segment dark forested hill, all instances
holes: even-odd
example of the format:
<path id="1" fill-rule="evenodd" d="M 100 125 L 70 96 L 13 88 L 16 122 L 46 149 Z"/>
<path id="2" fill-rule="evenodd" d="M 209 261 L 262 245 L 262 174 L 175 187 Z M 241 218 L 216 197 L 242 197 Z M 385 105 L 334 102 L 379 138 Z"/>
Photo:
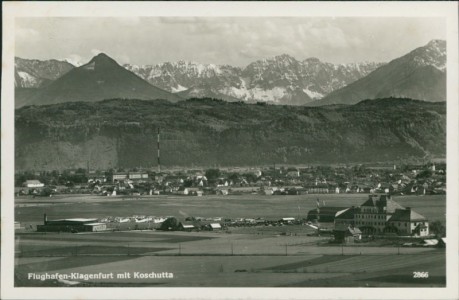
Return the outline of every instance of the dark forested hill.
<path id="1" fill-rule="evenodd" d="M 207 99 L 194 99 L 176 103 L 160 100 L 151 101 L 133 100 L 106 100 L 99 102 L 78 102 L 41 106 L 28 106 L 16 110 L 16 169 L 57 169 L 86 167 L 88 162 L 92 168 L 131 167 L 150 167 L 156 165 L 156 128 L 161 127 L 161 161 L 166 166 L 224 166 L 257 165 L 278 163 L 299 164 L 317 163 L 390 161 L 432 156 L 445 158 L 446 148 L 446 104 L 391 98 L 361 102 L 357 104 L 320 107 L 279 106 L 262 104 L 248 104 Z"/>

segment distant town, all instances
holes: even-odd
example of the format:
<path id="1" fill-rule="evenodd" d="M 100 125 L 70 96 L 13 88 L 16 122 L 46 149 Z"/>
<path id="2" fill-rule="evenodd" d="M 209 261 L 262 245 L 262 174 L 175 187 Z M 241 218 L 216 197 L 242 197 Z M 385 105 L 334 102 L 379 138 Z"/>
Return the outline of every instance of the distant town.
<path id="1" fill-rule="evenodd" d="M 17 172 L 15 176 L 15 195 L 51 196 L 55 194 L 89 194 L 105 196 L 128 195 L 134 196 L 171 194 L 192 196 L 213 195 L 244 194 L 285 195 L 318 194 L 373 193 L 383 193 L 397 195 L 433 195 L 446 193 L 446 163 L 429 163 L 424 165 L 384 166 L 367 166 L 363 165 L 336 167 L 326 166 L 292 167 L 281 167 L 219 169 L 215 168 L 201 169 L 160 171 L 149 169 L 112 169 L 105 171 L 79 168 L 74 170 L 37 172 L 33 171 Z"/>

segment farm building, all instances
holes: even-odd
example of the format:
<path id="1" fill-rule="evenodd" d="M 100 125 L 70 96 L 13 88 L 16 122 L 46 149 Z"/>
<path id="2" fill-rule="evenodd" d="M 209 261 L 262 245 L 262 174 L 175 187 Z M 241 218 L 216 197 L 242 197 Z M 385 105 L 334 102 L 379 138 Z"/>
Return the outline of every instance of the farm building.
<path id="1" fill-rule="evenodd" d="M 218 195 L 228 195 L 228 191 L 227 187 L 226 189 L 217 188 L 216 193 Z"/>
<path id="2" fill-rule="evenodd" d="M 186 231 L 191 231 L 197 229 L 192 222 L 185 221 L 187 222 L 181 222 L 179 226 L 179 230 Z"/>
<path id="3" fill-rule="evenodd" d="M 279 222 L 286 224 L 290 224 L 294 222 L 295 222 L 296 219 L 292 217 L 283 217 Z"/>
<path id="4" fill-rule="evenodd" d="M 359 228 L 351 226 L 346 226 L 342 224 L 335 227 L 333 231 L 334 239 L 336 242 L 343 243 L 353 243 L 353 242 L 361 239 L 362 235 L 362 233 Z"/>
<path id="5" fill-rule="evenodd" d="M 128 173 L 124 172 L 117 172 L 119 173 L 114 173 L 112 177 L 113 182 L 127 179 L 128 177 Z"/>
<path id="6" fill-rule="evenodd" d="M 101 184 L 107 182 L 107 178 L 104 176 L 94 176 L 88 179 L 88 183 L 92 183 Z"/>
<path id="7" fill-rule="evenodd" d="M 129 172 L 128 177 L 132 180 L 144 180 L 148 179 L 148 173 L 144 172 Z"/>
<path id="8" fill-rule="evenodd" d="M 262 175 L 262 171 L 260 170 L 252 170 L 250 173 L 255 175 L 257 177 L 261 177 Z"/>
<path id="9" fill-rule="evenodd" d="M 37 225 L 37 231 L 40 232 L 90 232 L 103 231 L 107 229 L 106 224 L 104 223 L 99 223 L 97 219 L 93 218 L 80 218 L 64 219 L 52 220 L 48 221 L 46 215 L 44 217 L 44 225 Z"/>
<path id="10" fill-rule="evenodd" d="M 275 191 L 274 189 L 270 188 L 268 189 L 262 189 L 260 190 L 260 194 L 265 195 L 273 195 Z"/>
<path id="11" fill-rule="evenodd" d="M 83 226 L 85 230 L 83 231 L 88 231 L 92 232 L 103 231 L 107 230 L 107 225 L 104 223 L 97 222 L 95 223 L 88 223 L 83 225 Z"/>
<path id="12" fill-rule="evenodd" d="M 326 184 L 320 184 L 316 185 L 313 185 L 305 186 L 305 191 L 309 194 L 327 194 L 331 191 L 329 191 L 329 186 Z"/>
<path id="13" fill-rule="evenodd" d="M 203 191 L 200 188 L 196 187 L 183 187 L 178 190 L 178 194 L 187 195 L 197 196 L 201 196 L 203 195 Z"/>
<path id="14" fill-rule="evenodd" d="M 222 228 L 220 224 L 218 223 L 210 223 L 209 226 L 210 228 L 209 229 L 213 231 L 217 230 L 221 230 Z"/>
<path id="15" fill-rule="evenodd" d="M 257 193 L 260 191 L 260 187 L 254 186 L 248 186 L 242 187 L 244 186 L 238 187 L 234 187 L 234 186 L 229 189 L 229 194 L 242 194 Z"/>
<path id="16" fill-rule="evenodd" d="M 32 188 L 37 188 L 44 187 L 44 184 L 42 183 L 38 180 L 27 180 L 23 183 L 23 187 Z"/>
<path id="17" fill-rule="evenodd" d="M 290 169 L 288 170 L 286 175 L 289 177 L 300 177 L 300 171 L 297 169 L 291 168 L 293 169 Z"/>

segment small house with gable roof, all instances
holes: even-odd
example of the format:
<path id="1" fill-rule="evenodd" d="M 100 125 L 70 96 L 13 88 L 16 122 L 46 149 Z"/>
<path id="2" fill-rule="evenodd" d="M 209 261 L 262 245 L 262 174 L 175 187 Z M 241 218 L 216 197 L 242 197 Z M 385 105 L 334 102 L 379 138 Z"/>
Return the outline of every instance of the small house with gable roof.
<path id="1" fill-rule="evenodd" d="M 388 227 L 395 229 L 397 233 L 402 234 L 420 236 L 425 236 L 429 235 L 429 225 L 427 219 L 423 216 L 413 210 L 409 207 L 403 209 L 396 209 L 395 213 L 391 216 L 387 223 Z"/>

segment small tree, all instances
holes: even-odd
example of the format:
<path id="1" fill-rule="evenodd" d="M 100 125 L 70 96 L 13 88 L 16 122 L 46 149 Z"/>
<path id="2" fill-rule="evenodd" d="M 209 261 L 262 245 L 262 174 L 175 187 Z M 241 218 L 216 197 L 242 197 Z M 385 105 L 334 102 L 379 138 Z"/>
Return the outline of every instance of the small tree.
<path id="1" fill-rule="evenodd" d="M 258 177 L 255 174 L 251 173 L 245 173 L 244 172 L 243 177 L 245 177 L 248 182 L 251 183 L 256 182 Z"/>
<path id="2" fill-rule="evenodd" d="M 236 182 L 239 178 L 240 177 L 238 173 L 231 173 L 228 177 L 228 179 L 234 181 L 232 182 Z"/>
<path id="3" fill-rule="evenodd" d="M 207 171 L 206 169 L 205 175 L 208 181 L 211 182 L 215 182 L 221 175 L 221 173 L 219 169 L 208 169 Z"/>
<path id="4" fill-rule="evenodd" d="M 441 221 L 436 220 L 436 221 L 431 222 L 429 228 L 430 226 L 430 231 L 435 234 L 437 238 L 445 237 L 446 235 L 446 229 L 444 225 L 443 225 Z"/>
<path id="5" fill-rule="evenodd" d="M 416 179 L 424 179 L 428 178 L 432 176 L 432 171 L 429 169 L 428 169 L 421 171 L 416 177 Z"/>
<path id="6" fill-rule="evenodd" d="M 80 168 L 79 167 L 76 171 L 77 174 L 86 174 L 86 169 Z"/>
<path id="7" fill-rule="evenodd" d="M 193 185 L 193 181 L 191 179 L 188 179 L 184 180 L 183 186 L 186 187 L 191 187 Z"/>
<path id="8" fill-rule="evenodd" d="M 169 231 L 173 231 L 178 230 L 179 226 L 179 222 L 178 221 L 175 217 L 172 217 L 167 219 L 161 224 L 160 229 L 160 230 Z"/>
<path id="9" fill-rule="evenodd" d="M 110 169 L 109 170 L 105 172 L 105 177 L 106 175 L 107 180 L 112 181 L 113 177 L 114 170 L 112 168 Z"/>

